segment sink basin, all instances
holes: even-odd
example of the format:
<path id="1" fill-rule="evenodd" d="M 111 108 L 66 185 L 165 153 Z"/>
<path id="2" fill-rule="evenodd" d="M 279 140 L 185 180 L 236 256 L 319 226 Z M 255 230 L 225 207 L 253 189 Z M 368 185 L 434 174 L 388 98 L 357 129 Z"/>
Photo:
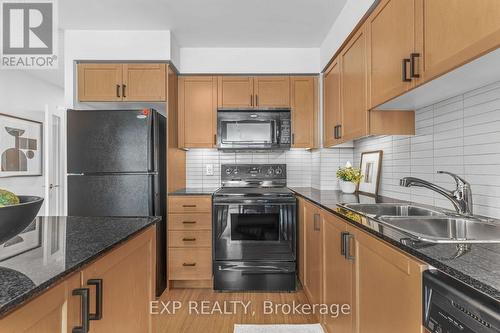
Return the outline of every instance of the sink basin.
<path id="1" fill-rule="evenodd" d="M 436 243 L 500 243 L 500 225 L 462 217 L 433 216 L 431 217 L 397 217 L 383 216 L 378 219 L 383 225 L 386 225 L 424 241 Z"/>
<path id="2" fill-rule="evenodd" d="M 362 214 L 379 217 L 382 216 L 420 216 L 443 216 L 444 213 L 434 210 L 414 205 L 404 203 L 398 204 L 390 203 L 392 204 L 342 204 L 342 206 L 346 208 Z"/>

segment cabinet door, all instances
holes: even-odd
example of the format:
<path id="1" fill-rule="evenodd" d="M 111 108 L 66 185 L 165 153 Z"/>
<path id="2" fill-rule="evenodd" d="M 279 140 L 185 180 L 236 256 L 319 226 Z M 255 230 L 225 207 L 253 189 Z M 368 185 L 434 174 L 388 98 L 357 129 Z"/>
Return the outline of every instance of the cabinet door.
<path id="1" fill-rule="evenodd" d="M 80 288 L 80 274 L 74 274 L 56 286 L 52 288 L 12 313 L 0 321 L 0 332 L 19 333 L 64 333 L 71 332 L 73 327 L 81 326 L 80 309 L 80 301 L 79 296 L 73 296 L 71 291 Z"/>
<path id="2" fill-rule="evenodd" d="M 102 314 L 102 319 L 90 322 L 90 333 L 99 333 L 119 332 L 123 333 L 152 332 L 152 317 L 149 312 L 149 302 L 155 299 L 155 254 L 156 250 L 155 237 L 155 231 L 152 227 L 141 234 L 94 263 L 82 271 L 82 279 L 84 287 L 90 289 L 90 313 L 95 313 L 96 296 L 94 287 L 86 284 L 89 279 L 103 279 Z"/>
<path id="3" fill-rule="evenodd" d="M 366 24 L 367 28 L 368 52 L 369 84 L 370 109 L 397 96 L 410 89 L 413 85 L 410 77 L 409 64 L 405 64 L 406 75 L 409 81 L 405 82 L 403 79 L 403 59 L 410 59 L 410 54 L 414 52 L 415 44 L 414 39 L 415 23 L 414 25 L 415 15 L 414 0 L 384 0 L 369 17 Z"/>
<path id="4" fill-rule="evenodd" d="M 108 64 L 110 63 L 92 64 L 83 63 L 78 65 L 78 101 L 122 101 L 122 64 Z"/>
<path id="5" fill-rule="evenodd" d="M 217 113 L 217 81 L 216 77 L 208 76 L 188 76 L 179 78 L 179 147 L 184 148 L 211 148 L 215 146 Z"/>
<path id="6" fill-rule="evenodd" d="M 315 148 L 317 145 L 316 137 L 317 133 L 317 77 L 300 76 L 291 78 L 291 98 L 292 128 L 292 147 L 297 148 Z"/>
<path id="7" fill-rule="evenodd" d="M 124 101 L 165 101 L 166 91 L 166 64 L 152 64 L 123 64 L 123 76 L 122 95 Z"/>
<path id="8" fill-rule="evenodd" d="M 253 77 L 245 76 L 220 76 L 218 79 L 218 108 L 249 108 L 254 106 L 254 81 Z"/>
<path id="9" fill-rule="evenodd" d="M 353 318 L 353 286 L 354 266 L 353 262 L 346 259 L 341 253 L 342 237 L 342 233 L 347 231 L 347 224 L 339 218 L 331 214 L 324 214 L 323 229 L 323 297 L 322 302 L 325 304 L 337 304 L 341 306 L 348 303 L 351 307 L 351 314 L 347 315 L 340 315 L 336 318 L 333 318 L 329 315 L 322 316 L 322 322 L 328 333 L 353 333 Z"/>
<path id="10" fill-rule="evenodd" d="M 297 212 L 298 230 L 297 229 L 298 234 L 297 249 L 297 263 L 298 277 L 302 285 L 305 286 L 306 281 L 305 280 L 305 259 L 306 251 L 305 247 L 306 241 L 306 233 L 305 235 L 306 228 L 306 218 L 305 214 L 306 208 L 306 203 L 304 199 L 298 197 L 298 208 Z"/>
<path id="11" fill-rule="evenodd" d="M 290 108 L 290 78 L 287 76 L 262 76 L 260 77 L 255 77 L 254 81 L 255 105 L 258 108 Z"/>
<path id="12" fill-rule="evenodd" d="M 341 94 L 341 85 L 340 62 L 338 57 L 331 64 L 323 76 L 323 94 L 324 98 L 323 113 L 323 144 L 325 147 L 329 147 L 341 142 L 340 138 L 336 137 L 336 128 L 340 127 L 342 123 Z"/>
<path id="13" fill-rule="evenodd" d="M 423 51 L 423 75 L 425 82 L 439 75 L 444 73 L 499 47 L 500 43 L 500 1 L 493 0 L 470 1 L 466 0 L 417 0 L 418 24 L 417 37 L 422 44 L 419 49 Z"/>
<path id="14" fill-rule="evenodd" d="M 366 92 L 367 88 L 366 44 L 365 31 L 363 26 L 353 37 L 341 53 L 341 83 L 342 105 L 343 118 L 342 127 L 342 140 L 349 140 L 359 138 L 367 135 L 368 127 L 368 119 L 367 96 Z"/>
<path id="15" fill-rule="evenodd" d="M 356 325 L 358 333 L 380 333 L 391 332 L 422 333 L 422 271 L 426 269 L 424 265 L 367 234 L 359 230 L 352 228 L 349 232 L 355 235 L 354 253 L 356 268 L 356 293 L 357 297 L 356 310 Z"/>
<path id="16" fill-rule="evenodd" d="M 321 301 L 321 285 L 322 279 L 321 275 L 322 267 L 322 234 L 322 222 L 320 212 L 318 208 L 312 204 L 306 203 L 305 208 L 305 233 L 306 237 L 305 242 L 305 284 L 304 289 L 310 303 L 315 304 L 319 304 Z"/>

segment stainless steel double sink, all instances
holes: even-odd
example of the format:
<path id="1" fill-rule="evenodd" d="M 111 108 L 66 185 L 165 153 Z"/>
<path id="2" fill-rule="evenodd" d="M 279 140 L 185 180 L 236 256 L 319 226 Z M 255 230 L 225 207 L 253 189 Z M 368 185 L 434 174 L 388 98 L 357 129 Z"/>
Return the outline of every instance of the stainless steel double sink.
<path id="1" fill-rule="evenodd" d="M 466 244 L 483 243 L 500 243 L 500 224 L 476 217 L 468 217 L 459 215 L 450 211 L 431 208 L 413 204 L 403 203 L 359 204 L 348 204 L 338 204 L 341 207 L 368 217 L 386 226 L 390 227 L 419 240 L 434 243 Z"/>

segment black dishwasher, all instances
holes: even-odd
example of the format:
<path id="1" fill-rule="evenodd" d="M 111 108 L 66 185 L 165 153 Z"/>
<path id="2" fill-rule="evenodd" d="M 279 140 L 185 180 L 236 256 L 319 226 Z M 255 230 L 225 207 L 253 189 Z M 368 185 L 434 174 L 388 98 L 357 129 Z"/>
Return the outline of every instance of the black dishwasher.
<path id="1" fill-rule="evenodd" d="M 461 282 L 437 270 L 429 270 L 424 272 L 423 281 L 423 317 L 423 322 L 425 327 L 432 333 L 500 333 L 500 302 Z"/>

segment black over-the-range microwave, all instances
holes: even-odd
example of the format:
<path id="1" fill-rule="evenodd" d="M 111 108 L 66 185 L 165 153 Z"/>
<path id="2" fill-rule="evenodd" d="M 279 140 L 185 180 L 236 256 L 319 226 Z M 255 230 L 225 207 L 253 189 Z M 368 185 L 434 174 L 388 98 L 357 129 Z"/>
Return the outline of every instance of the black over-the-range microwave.
<path id="1" fill-rule="evenodd" d="M 217 117 L 217 148 L 223 150 L 286 150 L 290 149 L 292 143 L 291 122 L 291 113 L 289 109 L 274 109 L 272 110 L 218 110 Z"/>

